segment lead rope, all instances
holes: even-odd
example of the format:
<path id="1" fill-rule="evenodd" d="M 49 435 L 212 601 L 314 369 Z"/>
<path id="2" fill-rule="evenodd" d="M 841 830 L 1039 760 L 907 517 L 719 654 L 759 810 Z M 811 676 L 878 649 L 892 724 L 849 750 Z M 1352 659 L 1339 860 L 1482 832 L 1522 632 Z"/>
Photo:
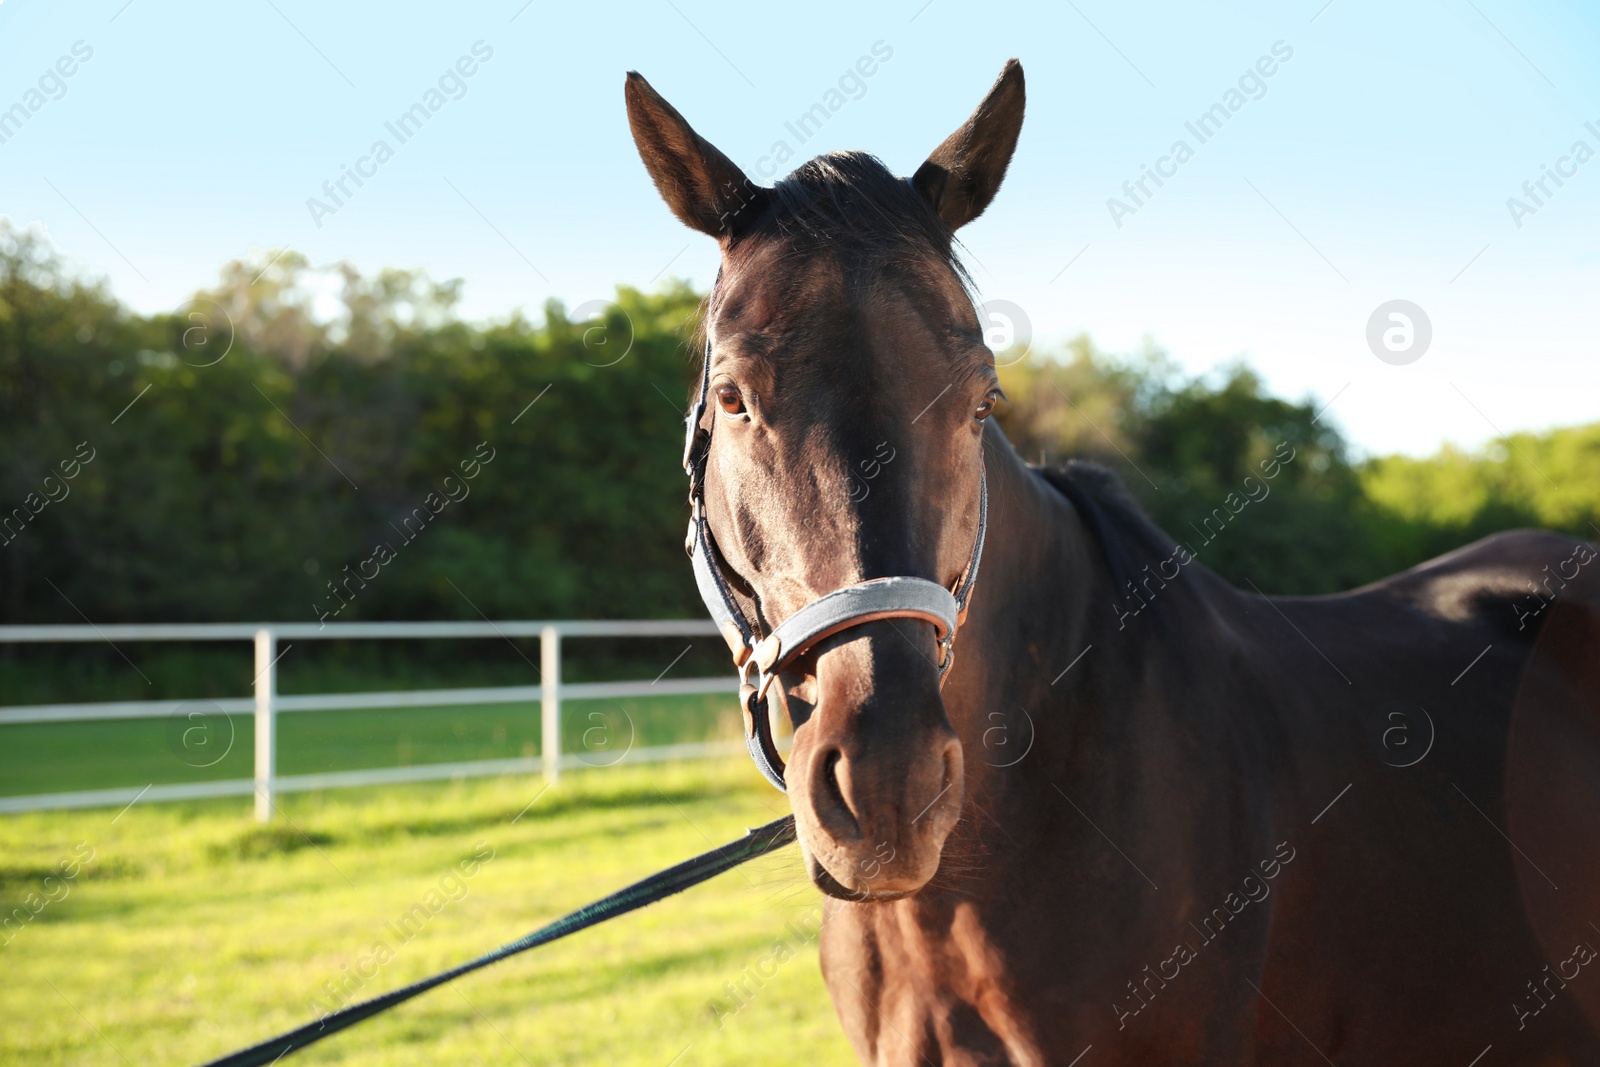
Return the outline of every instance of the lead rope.
<path id="1" fill-rule="evenodd" d="M 744 836 L 630 885 L 515 940 L 463 964 L 378 997 L 340 1009 L 318 1020 L 210 1062 L 202 1067 L 265 1067 L 296 1051 L 383 1012 L 436 987 L 497 962 L 669 897 L 796 840 L 793 815 L 747 831 Z"/>

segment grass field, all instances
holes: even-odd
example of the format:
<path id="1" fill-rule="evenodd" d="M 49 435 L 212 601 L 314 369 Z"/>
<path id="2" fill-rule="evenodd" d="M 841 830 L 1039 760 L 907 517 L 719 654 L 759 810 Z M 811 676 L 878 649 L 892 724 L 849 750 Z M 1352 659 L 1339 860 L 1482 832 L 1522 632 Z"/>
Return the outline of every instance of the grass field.
<path id="1" fill-rule="evenodd" d="M 252 777 L 253 727 L 250 714 L 216 714 L 197 720 L 177 717 L 0 726 L 0 796 Z M 288 713 L 278 717 L 278 772 L 285 775 L 537 755 L 540 730 L 539 705 L 525 704 Z M 563 701 L 563 750 L 602 766 L 613 762 L 626 748 L 741 736 L 733 694 Z M 205 733 L 183 733 L 198 721 Z M 188 708 L 206 710 L 198 701 Z"/>
<path id="2" fill-rule="evenodd" d="M 575 771 L 547 793 L 534 777 L 381 787 L 285 796 L 285 819 L 265 829 L 248 820 L 249 798 L 0 817 L 0 896 L 8 916 L 28 898 L 56 898 L 0 936 L 0 1064 L 191 1064 L 312 1019 L 335 1000 L 327 983 L 343 983 L 351 998 L 373 996 L 507 941 L 586 901 L 782 814 L 788 806 L 741 760 Z M 298 1064 L 613 1064 L 650 1066 L 853 1062 L 819 978 L 815 942 L 801 932 L 817 921 L 819 901 L 791 847 L 655 906 L 473 975 L 292 1057 Z M 9 737 L 0 746 L 7 775 L 33 773 Z M 161 756 L 154 753 L 123 750 L 131 765 Z M 75 878 L 58 879 L 61 861 L 79 865 Z M 285 715 L 284 726 L 331 717 Z M 56 788 L 106 785 L 99 777 Z M 727 984 L 744 984 L 738 1001 Z"/>

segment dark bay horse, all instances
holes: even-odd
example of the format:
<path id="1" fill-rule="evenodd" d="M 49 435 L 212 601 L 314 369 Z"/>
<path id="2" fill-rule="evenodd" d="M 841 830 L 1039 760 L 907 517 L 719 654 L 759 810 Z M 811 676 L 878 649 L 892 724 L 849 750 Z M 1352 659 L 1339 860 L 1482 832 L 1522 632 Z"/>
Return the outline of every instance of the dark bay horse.
<path id="1" fill-rule="evenodd" d="M 775 667 L 765 710 L 795 724 L 786 782 L 811 880 L 828 896 L 821 962 L 840 1020 L 863 1061 L 884 1064 L 1597 1064 L 1600 1054 L 1600 566 L 1594 545 L 1536 531 L 1499 534 L 1377 584 L 1334 597 L 1270 598 L 1233 589 L 1140 515 L 1110 475 L 1086 464 L 1045 471 L 1022 463 L 989 416 L 1001 392 L 951 236 L 995 197 L 1019 136 L 1024 103 L 1023 71 L 1013 60 L 973 115 L 907 180 L 862 153 L 813 158 L 771 189 L 754 185 L 635 73 L 625 84 L 629 123 L 647 170 L 676 216 L 719 241 L 723 263 L 703 316 L 707 347 L 703 504 L 721 572 L 740 611 L 769 630 L 824 594 L 871 579 L 904 575 L 955 588 L 973 551 L 987 477 L 987 548 L 947 679 L 933 626 L 899 617 L 860 622 Z M 1295 460 L 1288 442 L 1260 468 Z M 862 463 L 877 475 L 861 492 Z"/>

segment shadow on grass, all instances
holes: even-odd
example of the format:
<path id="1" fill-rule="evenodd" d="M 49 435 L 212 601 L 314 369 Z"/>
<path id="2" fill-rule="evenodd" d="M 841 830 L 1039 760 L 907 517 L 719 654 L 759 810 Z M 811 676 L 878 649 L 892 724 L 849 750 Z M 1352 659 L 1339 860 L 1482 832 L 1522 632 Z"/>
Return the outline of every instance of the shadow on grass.
<path id="1" fill-rule="evenodd" d="M 71 884 L 86 881 L 98 881 L 137 877 L 143 873 L 139 865 L 123 859 L 104 859 L 97 855 L 91 862 L 79 865 L 77 872 L 69 876 L 64 875 L 62 866 L 0 865 L 0 900 L 8 899 L 14 892 L 23 893 L 33 890 L 41 890 L 47 878 Z"/>
<path id="2" fill-rule="evenodd" d="M 252 828 L 225 841 L 207 846 L 207 855 L 213 862 L 230 862 L 268 859 L 281 855 L 289 855 L 309 847 L 322 848 L 333 844 L 336 837 L 324 831 L 304 830 L 287 826 L 264 826 Z"/>
<path id="3" fill-rule="evenodd" d="M 363 839 L 374 840 L 401 837 L 419 837 L 455 835 L 480 829 L 504 826 L 513 821 L 538 823 L 572 814 L 635 808 L 673 807 L 723 799 L 749 792 L 744 786 L 729 783 L 674 786 L 643 785 L 609 789 L 603 792 L 582 790 L 542 792 L 543 784 L 530 788 L 528 805 L 402 822 L 383 822 L 362 826 Z"/>

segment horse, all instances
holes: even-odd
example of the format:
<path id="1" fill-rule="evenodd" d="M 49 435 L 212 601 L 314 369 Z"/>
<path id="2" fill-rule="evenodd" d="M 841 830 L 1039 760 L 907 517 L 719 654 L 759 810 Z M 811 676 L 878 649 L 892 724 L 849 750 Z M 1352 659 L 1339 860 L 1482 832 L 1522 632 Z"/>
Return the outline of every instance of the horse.
<path id="1" fill-rule="evenodd" d="M 755 185 L 635 72 L 624 83 L 630 131 L 654 186 L 680 221 L 719 242 L 720 270 L 702 311 L 705 356 L 687 460 L 694 482 L 690 551 L 741 670 L 753 753 L 790 797 L 807 874 L 825 900 L 820 967 L 841 1024 L 861 1061 L 873 1064 L 1019 1064 L 1600 1063 L 1600 787 L 1600 604 L 1593 543 L 1533 530 L 1498 534 L 1374 584 L 1335 596 L 1271 597 L 1234 588 L 1145 518 L 1111 473 L 1083 462 L 1048 469 L 1023 462 L 990 416 L 1003 396 L 953 236 L 994 200 L 1020 137 L 1025 99 L 1023 68 L 1012 59 L 972 115 L 906 179 L 859 151 L 821 154 L 770 187 Z M 793 732 L 786 765 L 760 736 L 786 716 Z M 831 628 L 816 606 L 871 592 Z M 1259 461 L 1263 478 L 1295 456 L 1289 444 Z M 895 584 L 927 596 L 912 608 L 882 592 Z M 799 641 L 777 636 L 806 615 Z"/>

